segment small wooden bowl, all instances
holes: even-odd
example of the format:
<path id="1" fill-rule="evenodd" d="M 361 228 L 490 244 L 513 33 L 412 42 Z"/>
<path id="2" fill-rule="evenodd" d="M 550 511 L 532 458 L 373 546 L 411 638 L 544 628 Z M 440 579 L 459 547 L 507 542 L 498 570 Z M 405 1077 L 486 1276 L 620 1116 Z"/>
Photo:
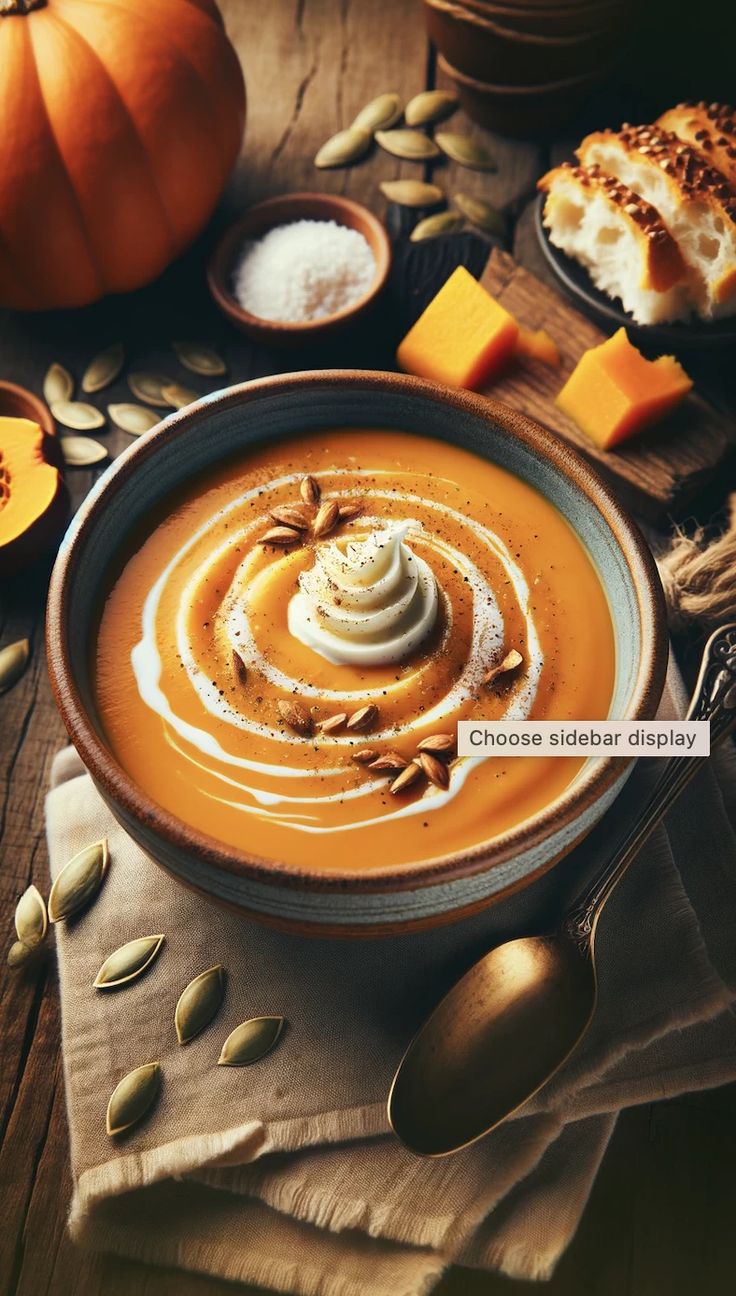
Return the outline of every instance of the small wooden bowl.
<path id="1" fill-rule="evenodd" d="M 252 207 L 225 232 L 211 256 L 207 273 L 209 288 L 218 307 L 236 327 L 258 342 L 274 346 L 291 346 L 315 343 L 336 331 L 352 324 L 371 310 L 386 284 L 392 261 L 391 244 L 384 225 L 367 208 L 347 198 L 329 194 L 304 192 L 284 195 L 264 201 Z M 303 219 L 334 222 L 360 232 L 367 241 L 375 258 L 376 268 L 374 280 L 369 290 L 349 307 L 320 319 L 303 322 L 290 322 L 266 319 L 252 314 L 239 304 L 232 290 L 232 277 L 238 253 L 246 240 L 259 237 L 274 227 Z"/>
<path id="2" fill-rule="evenodd" d="M 0 416 L 6 416 L 18 418 L 25 418 L 37 423 L 48 436 L 56 436 L 56 427 L 52 414 L 44 401 L 26 388 L 8 381 L 0 381 Z"/>

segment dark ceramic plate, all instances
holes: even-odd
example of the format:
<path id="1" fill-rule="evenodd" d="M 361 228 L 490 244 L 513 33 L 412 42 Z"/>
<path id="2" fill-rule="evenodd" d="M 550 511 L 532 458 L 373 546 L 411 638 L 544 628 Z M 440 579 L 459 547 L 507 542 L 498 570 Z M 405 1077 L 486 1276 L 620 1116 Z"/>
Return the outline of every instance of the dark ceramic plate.
<path id="1" fill-rule="evenodd" d="M 617 300 L 613 300 L 594 286 L 585 268 L 554 246 L 550 241 L 542 219 L 545 196 L 540 194 L 535 205 L 535 230 L 543 254 L 559 283 L 576 302 L 582 311 L 603 327 L 614 329 L 623 326 L 643 344 L 649 344 L 661 351 L 667 349 L 676 352 L 706 348 L 723 348 L 736 345 L 736 317 L 710 322 L 677 323 L 666 325 L 639 325 Z"/>

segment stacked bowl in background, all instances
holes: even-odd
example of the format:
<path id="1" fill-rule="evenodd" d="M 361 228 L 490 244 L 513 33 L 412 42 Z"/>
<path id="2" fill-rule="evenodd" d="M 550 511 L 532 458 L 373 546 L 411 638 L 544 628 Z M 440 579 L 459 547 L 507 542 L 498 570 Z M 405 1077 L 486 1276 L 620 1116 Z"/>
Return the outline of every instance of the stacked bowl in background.
<path id="1" fill-rule="evenodd" d="M 460 100 L 470 117 L 484 126 L 512 135 L 524 135 L 558 127 L 606 77 L 622 45 L 631 12 L 631 0 L 422 0 L 428 32 L 439 53 L 439 66 L 455 83 Z"/>

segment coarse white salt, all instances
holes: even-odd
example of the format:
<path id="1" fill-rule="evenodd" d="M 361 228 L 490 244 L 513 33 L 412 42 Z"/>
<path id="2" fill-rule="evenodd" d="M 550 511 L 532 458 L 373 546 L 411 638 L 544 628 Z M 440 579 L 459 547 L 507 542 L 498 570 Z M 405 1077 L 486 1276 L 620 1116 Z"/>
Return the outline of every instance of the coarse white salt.
<path id="1" fill-rule="evenodd" d="M 245 243 L 234 274 L 234 291 L 239 304 L 250 313 L 264 319 L 294 323 L 321 319 L 348 308 L 369 290 L 375 277 L 376 265 L 373 253 L 365 237 L 357 231 L 332 221 L 300 220 L 272 228 L 262 237 Z"/>

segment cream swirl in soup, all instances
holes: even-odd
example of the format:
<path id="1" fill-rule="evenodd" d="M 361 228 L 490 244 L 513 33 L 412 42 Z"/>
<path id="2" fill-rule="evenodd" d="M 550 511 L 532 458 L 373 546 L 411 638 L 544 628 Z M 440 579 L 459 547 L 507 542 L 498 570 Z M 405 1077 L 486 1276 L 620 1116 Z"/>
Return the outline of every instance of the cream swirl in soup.
<path id="1" fill-rule="evenodd" d="M 412 529 L 410 521 L 395 527 L 371 531 L 364 540 L 328 543 L 316 551 L 313 567 L 299 575 L 299 591 L 289 603 L 288 624 L 291 634 L 331 662 L 340 665 L 385 665 L 405 659 L 421 644 L 436 623 L 439 600 L 437 583 L 430 566 L 412 551 L 406 539 Z"/>
<path id="2" fill-rule="evenodd" d="M 607 714 L 613 687 L 613 631 L 601 583 L 578 537 L 553 506 L 533 489 L 495 465 L 443 443 L 403 433 L 334 430 L 254 450 L 182 492 L 148 528 L 118 574 L 103 608 L 97 645 L 96 686 L 100 713 L 114 753 L 153 798 L 197 829 L 257 856 L 322 867 L 362 869 L 418 860 L 476 846 L 542 808 L 564 789 L 582 763 L 571 758 L 457 759 L 452 748 L 458 719 L 597 718 Z M 299 486 L 309 473 L 335 521 L 326 535 L 314 536 L 315 507 L 303 502 Z M 397 775 L 416 760 L 421 743 L 441 735 L 440 770 L 430 764 L 395 788 Z M 521 654 L 521 666 L 489 684 L 485 678 L 513 647 Z M 263 542 L 276 524 L 276 542 Z"/>

